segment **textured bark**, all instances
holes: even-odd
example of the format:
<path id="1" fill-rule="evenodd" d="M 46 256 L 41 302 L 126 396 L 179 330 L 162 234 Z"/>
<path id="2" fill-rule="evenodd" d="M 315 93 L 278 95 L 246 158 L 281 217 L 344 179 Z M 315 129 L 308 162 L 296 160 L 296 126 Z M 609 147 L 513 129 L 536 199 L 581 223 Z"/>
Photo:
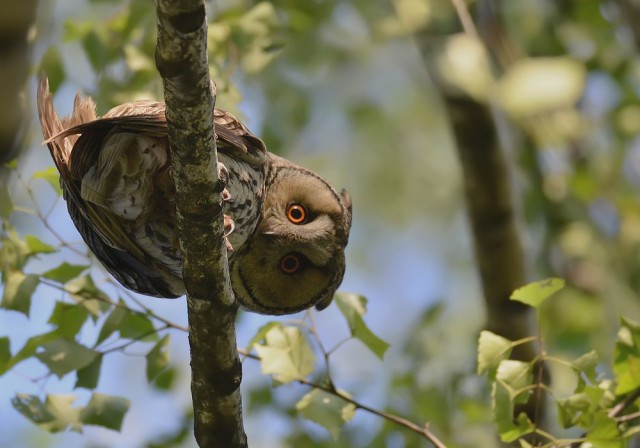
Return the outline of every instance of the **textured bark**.
<path id="1" fill-rule="evenodd" d="M 200 448 L 222 447 L 226 448 L 248 446 L 243 428 L 240 391 L 241 367 L 238 357 L 234 323 L 237 309 L 230 284 L 228 264 L 224 236 L 221 195 L 224 185 L 216 176 L 217 156 L 214 136 L 213 109 L 215 102 L 215 89 L 211 88 L 206 50 L 207 24 L 203 0 L 157 0 L 158 38 L 156 53 L 156 65 L 163 80 L 169 138 L 176 191 L 177 217 L 183 261 L 183 275 L 187 293 L 192 375 L 192 395 L 195 419 L 195 436 Z"/>
<path id="2" fill-rule="evenodd" d="M 19 151 L 22 146 L 27 125 L 27 103 L 24 99 L 24 86 L 29 75 L 31 42 L 29 38 L 29 31 L 35 21 L 37 5 L 37 0 L 3 0 L 0 6 L 0 97 L 2 104 L 0 111 L 0 164 L 11 160 Z"/>

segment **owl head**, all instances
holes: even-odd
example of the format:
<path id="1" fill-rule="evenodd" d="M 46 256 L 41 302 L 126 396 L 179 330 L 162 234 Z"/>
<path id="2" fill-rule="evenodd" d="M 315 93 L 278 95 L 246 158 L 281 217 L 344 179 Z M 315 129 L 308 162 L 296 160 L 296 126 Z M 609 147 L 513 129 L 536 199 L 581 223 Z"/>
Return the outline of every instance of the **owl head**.
<path id="1" fill-rule="evenodd" d="M 253 236 L 234 256 L 231 265 L 231 279 L 234 292 L 239 303 L 244 307 L 253 311 L 266 314 L 288 314 L 303 310 L 315 305 L 319 309 L 324 309 L 330 304 L 334 294 L 343 279 L 345 264 L 344 250 L 348 240 L 352 215 L 351 198 L 345 189 L 339 193 L 316 174 L 269 153 L 269 164 L 262 216 Z"/>

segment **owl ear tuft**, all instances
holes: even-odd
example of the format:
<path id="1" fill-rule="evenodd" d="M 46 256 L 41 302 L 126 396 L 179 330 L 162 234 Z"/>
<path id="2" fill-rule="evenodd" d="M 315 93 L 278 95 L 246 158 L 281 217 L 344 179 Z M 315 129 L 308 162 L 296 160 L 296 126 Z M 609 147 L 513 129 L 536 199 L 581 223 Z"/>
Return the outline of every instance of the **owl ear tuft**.
<path id="1" fill-rule="evenodd" d="M 352 200 L 350 195 L 347 190 L 343 188 L 340 193 L 341 196 L 343 200 L 345 206 L 351 213 L 352 209 Z"/>

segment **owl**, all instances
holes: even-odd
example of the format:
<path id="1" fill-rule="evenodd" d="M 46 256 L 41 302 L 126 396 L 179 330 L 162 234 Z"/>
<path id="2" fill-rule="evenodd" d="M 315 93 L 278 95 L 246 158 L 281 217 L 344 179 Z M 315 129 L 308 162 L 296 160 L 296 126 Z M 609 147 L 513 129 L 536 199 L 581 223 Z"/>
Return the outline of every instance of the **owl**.
<path id="1" fill-rule="evenodd" d="M 71 116 L 60 119 L 55 111 L 47 79 L 43 77 L 38 86 L 38 112 L 44 138 L 60 175 L 60 183 L 70 216 L 87 245 L 110 273 L 124 286 L 136 292 L 157 297 L 174 298 L 185 294 L 176 220 L 175 190 L 171 174 L 171 163 L 164 103 L 152 101 L 136 101 L 117 106 L 101 117 L 96 116 L 94 100 L 77 94 Z M 352 210 L 351 199 L 346 190 L 338 192 L 318 175 L 289 161 L 268 152 L 264 144 L 230 113 L 215 108 L 214 117 L 220 169 L 228 179 L 223 195 L 223 210 L 232 288 L 241 307 L 254 312 L 277 315 L 293 313 L 314 306 L 320 310 L 328 306 L 344 275 L 345 265 L 344 251 L 350 233 Z"/>

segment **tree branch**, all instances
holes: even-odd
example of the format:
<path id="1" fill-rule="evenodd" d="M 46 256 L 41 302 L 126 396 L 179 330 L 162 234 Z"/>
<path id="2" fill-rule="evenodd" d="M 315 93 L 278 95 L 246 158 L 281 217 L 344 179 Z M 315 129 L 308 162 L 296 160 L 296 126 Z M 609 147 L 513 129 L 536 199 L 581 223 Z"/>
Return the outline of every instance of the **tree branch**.
<path id="1" fill-rule="evenodd" d="M 207 26 L 204 2 L 200 0 L 157 0 L 158 34 L 156 53 L 156 65 L 163 80 L 168 130 L 176 195 L 177 220 L 183 261 L 183 276 L 187 294 L 192 375 L 192 395 L 195 419 L 195 437 L 200 447 L 246 447 L 247 442 L 243 427 L 240 390 L 241 366 L 236 349 L 235 320 L 237 309 L 230 283 L 224 235 L 221 194 L 225 184 L 215 176 L 218 161 L 214 135 L 213 109 L 215 102 L 215 89 L 211 88 L 207 55 Z"/>

